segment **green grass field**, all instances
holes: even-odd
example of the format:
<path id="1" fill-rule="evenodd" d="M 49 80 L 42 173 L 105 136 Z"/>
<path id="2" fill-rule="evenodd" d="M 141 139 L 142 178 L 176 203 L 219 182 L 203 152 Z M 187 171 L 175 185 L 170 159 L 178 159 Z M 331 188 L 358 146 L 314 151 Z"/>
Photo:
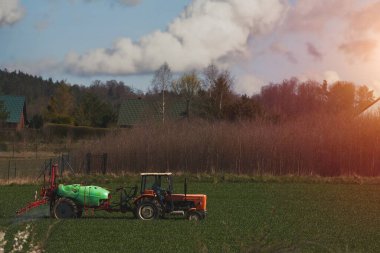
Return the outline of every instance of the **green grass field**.
<path id="1" fill-rule="evenodd" d="M 31 215 L 16 219 L 13 212 L 33 198 L 36 186 L 0 186 L 0 230 L 6 233 L 2 242 L 0 232 L 0 253 L 2 243 L 6 253 L 13 249 L 18 232 L 27 231 L 29 235 L 21 252 L 27 252 L 31 248 L 42 249 L 46 252 L 380 252 L 380 184 L 370 184 L 311 182 L 243 182 L 239 183 L 225 182 L 214 183 L 210 182 L 190 182 L 189 192 L 208 194 L 208 218 L 200 222 L 190 222 L 181 218 L 174 218 L 149 222 L 134 220 L 131 215 L 96 213 L 95 217 L 86 217 L 81 219 L 60 221 L 40 216 L 42 209 L 34 211 Z M 182 189 L 182 185 L 176 185 L 176 189 Z"/>

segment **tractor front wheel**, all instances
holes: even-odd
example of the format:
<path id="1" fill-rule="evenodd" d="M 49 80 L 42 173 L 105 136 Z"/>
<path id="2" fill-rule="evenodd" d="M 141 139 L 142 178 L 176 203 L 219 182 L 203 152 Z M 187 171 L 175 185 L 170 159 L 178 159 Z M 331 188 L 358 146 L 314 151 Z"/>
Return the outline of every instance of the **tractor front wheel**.
<path id="1" fill-rule="evenodd" d="M 61 198 L 57 200 L 56 201 L 56 202 L 53 209 L 54 217 L 57 219 L 63 219 L 72 218 L 76 218 L 78 214 L 78 210 L 76 205 L 71 199 L 65 198 Z"/>
<path id="2" fill-rule="evenodd" d="M 202 213 L 200 213 L 196 211 L 191 211 L 193 212 L 189 212 L 187 215 L 187 219 L 191 221 L 198 221 L 202 219 L 203 218 L 201 214 Z"/>
<path id="3" fill-rule="evenodd" d="M 150 202 L 143 202 L 137 207 L 136 214 L 137 212 L 137 217 L 142 220 L 150 220 L 157 219 L 158 217 L 158 212 L 159 214 L 157 207 L 154 203 Z"/>

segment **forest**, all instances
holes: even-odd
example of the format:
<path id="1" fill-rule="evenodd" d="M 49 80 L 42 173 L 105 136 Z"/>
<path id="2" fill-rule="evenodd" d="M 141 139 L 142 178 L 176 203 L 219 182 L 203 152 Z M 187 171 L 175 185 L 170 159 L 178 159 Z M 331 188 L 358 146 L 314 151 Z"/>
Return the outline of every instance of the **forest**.
<path id="1" fill-rule="evenodd" d="M 40 128 L 46 123 L 66 124 L 76 126 L 103 127 L 110 127 L 115 126 L 120 106 L 126 99 L 137 98 L 156 99 L 164 104 L 164 100 L 171 97 L 183 100 L 186 104 L 186 112 L 187 118 L 230 122 L 251 121 L 259 119 L 274 121 L 285 121 L 312 115 L 333 115 L 344 114 L 353 116 L 358 114 L 375 100 L 373 92 L 366 85 L 358 86 L 350 82 L 340 81 L 330 84 L 325 81 L 321 82 L 311 80 L 301 81 L 295 78 L 291 78 L 278 83 L 271 83 L 261 88 L 261 92 L 257 94 L 237 94 L 234 90 L 234 78 L 228 70 L 220 70 L 214 65 L 210 65 L 202 71 L 198 72 L 192 71 L 175 77 L 167 64 L 163 64 L 156 72 L 147 92 L 134 89 L 120 81 L 113 80 L 105 81 L 96 80 L 89 86 L 70 84 L 63 80 L 59 81 L 54 81 L 50 78 L 46 80 L 41 77 L 35 76 L 19 71 L 10 72 L 6 69 L 0 70 L 0 94 L 26 96 L 28 115 L 31 128 Z"/>

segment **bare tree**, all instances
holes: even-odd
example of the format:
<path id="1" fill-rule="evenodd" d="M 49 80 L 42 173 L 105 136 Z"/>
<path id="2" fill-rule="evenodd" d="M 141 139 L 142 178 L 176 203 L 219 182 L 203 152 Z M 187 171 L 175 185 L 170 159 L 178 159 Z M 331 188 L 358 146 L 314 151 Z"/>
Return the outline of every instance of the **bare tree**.
<path id="1" fill-rule="evenodd" d="M 224 106 L 228 103 L 231 98 L 233 94 L 232 88 L 233 82 L 233 78 L 230 73 L 230 72 L 226 70 L 220 73 L 219 73 L 215 81 L 211 87 L 210 89 L 211 91 L 211 95 L 214 102 L 214 106 L 217 112 L 217 117 L 222 117 L 223 113 L 222 111 Z"/>
<path id="2" fill-rule="evenodd" d="M 203 74 L 204 78 L 203 83 L 203 89 L 204 89 L 209 92 L 209 97 L 211 97 L 211 88 L 215 83 L 217 79 L 219 74 L 219 70 L 216 65 L 212 64 L 210 64 L 204 69 Z"/>
<path id="3" fill-rule="evenodd" d="M 168 64 L 165 62 L 155 73 L 152 82 L 153 91 L 156 93 L 161 92 L 162 94 L 162 120 L 164 124 L 165 118 L 165 92 L 168 88 L 172 81 L 172 73 L 170 68 Z"/>
<path id="4" fill-rule="evenodd" d="M 195 95 L 196 95 L 200 88 L 201 83 L 195 71 L 191 71 L 193 72 L 183 74 L 183 76 L 172 84 L 172 88 L 177 94 L 182 96 L 185 98 L 186 102 L 186 114 L 188 118 L 190 114 L 190 105 L 191 101 Z"/>

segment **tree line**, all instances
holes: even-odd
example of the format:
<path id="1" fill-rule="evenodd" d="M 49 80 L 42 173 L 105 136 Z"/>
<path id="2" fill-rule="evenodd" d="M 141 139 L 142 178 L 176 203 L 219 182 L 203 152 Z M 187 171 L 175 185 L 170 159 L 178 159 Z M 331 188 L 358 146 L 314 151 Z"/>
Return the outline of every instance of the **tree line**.
<path id="1" fill-rule="evenodd" d="M 288 79 L 278 83 L 271 83 L 261 88 L 260 94 L 250 95 L 241 95 L 234 92 L 235 79 L 229 71 L 211 64 L 201 71 L 190 71 L 180 75 L 172 73 L 169 65 L 165 62 L 154 74 L 150 87 L 146 93 L 132 88 L 122 82 L 114 80 L 104 81 L 96 80 L 89 86 L 70 84 L 64 80 L 54 81 L 50 78 L 46 80 L 41 77 L 35 76 L 19 71 L 10 72 L 6 69 L 0 71 L 0 94 L 18 95 L 25 96 L 27 101 L 28 117 L 30 121 L 30 127 L 39 128 L 45 123 L 67 124 L 80 126 L 107 127 L 116 125 L 118 113 L 120 106 L 126 99 L 137 98 L 154 99 L 160 101 L 162 120 L 165 121 L 166 99 L 173 98 L 183 100 L 186 105 L 186 118 L 200 118 L 212 121 L 228 121 L 232 122 L 251 121 L 259 119 L 274 121 L 290 120 L 307 115 L 325 114 L 330 115 L 346 114 L 354 116 L 375 100 L 373 92 L 366 85 L 358 86 L 353 83 L 340 81 L 328 85 L 325 80 L 321 83 L 313 80 L 301 81 L 295 78 Z"/>
<path id="2" fill-rule="evenodd" d="M 41 128 L 44 123 L 49 123 L 65 124 L 98 127 L 103 127 L 112 126 L 116 121 L 118 110 L 122 102 L 126 99 L 141 96 L 142 92 L 138 90 L 135 90 L 119 81 L 111 80 L 103 82 L 98 80 L 95 81 L 89 86 L 75 84 L 73 85 L 64 80 L 58 81 L 54 81 L 50 78 L 46 80 L 39 76 L 35 76 L 19 71 L 9 71 L 6 69 L 0 71 L 0 94 L 8 95 L 25 96 L 27 104 L 27 111 L 30 127 L 35 128 Z"/>
<path id="3" fill-rule="evenodd" d="M 174 79 L 169 66 L 165 62 L 155 73 L 151 88 L 150 93 L 162 96 L 162 106 L 164 112 L 165 96 L 177 96 L 186 101 L 187 117 L 203 118 L 208 120 L 251 121 L 260 118 L 271 120 L 282 120 L 293 119 L 307 115 L 322 114 L 336 114 L 356 115 L 376 100 L 374 94 L 366 85 L 358 86 L 351 82 L 339 81 L 329 85 L 325 80 L 321 83 L 313 80 L 301 81 L 296 78 L 286 79 L 279 83 L 271 83 L 262 87 L 259 94 L 249 95 L 240 95 L 234 92 L 235 79 L 228 70 L 222 70 L 214 65 L 210 65 L 200 72 L 192 71 L 185 73 Z"/>

